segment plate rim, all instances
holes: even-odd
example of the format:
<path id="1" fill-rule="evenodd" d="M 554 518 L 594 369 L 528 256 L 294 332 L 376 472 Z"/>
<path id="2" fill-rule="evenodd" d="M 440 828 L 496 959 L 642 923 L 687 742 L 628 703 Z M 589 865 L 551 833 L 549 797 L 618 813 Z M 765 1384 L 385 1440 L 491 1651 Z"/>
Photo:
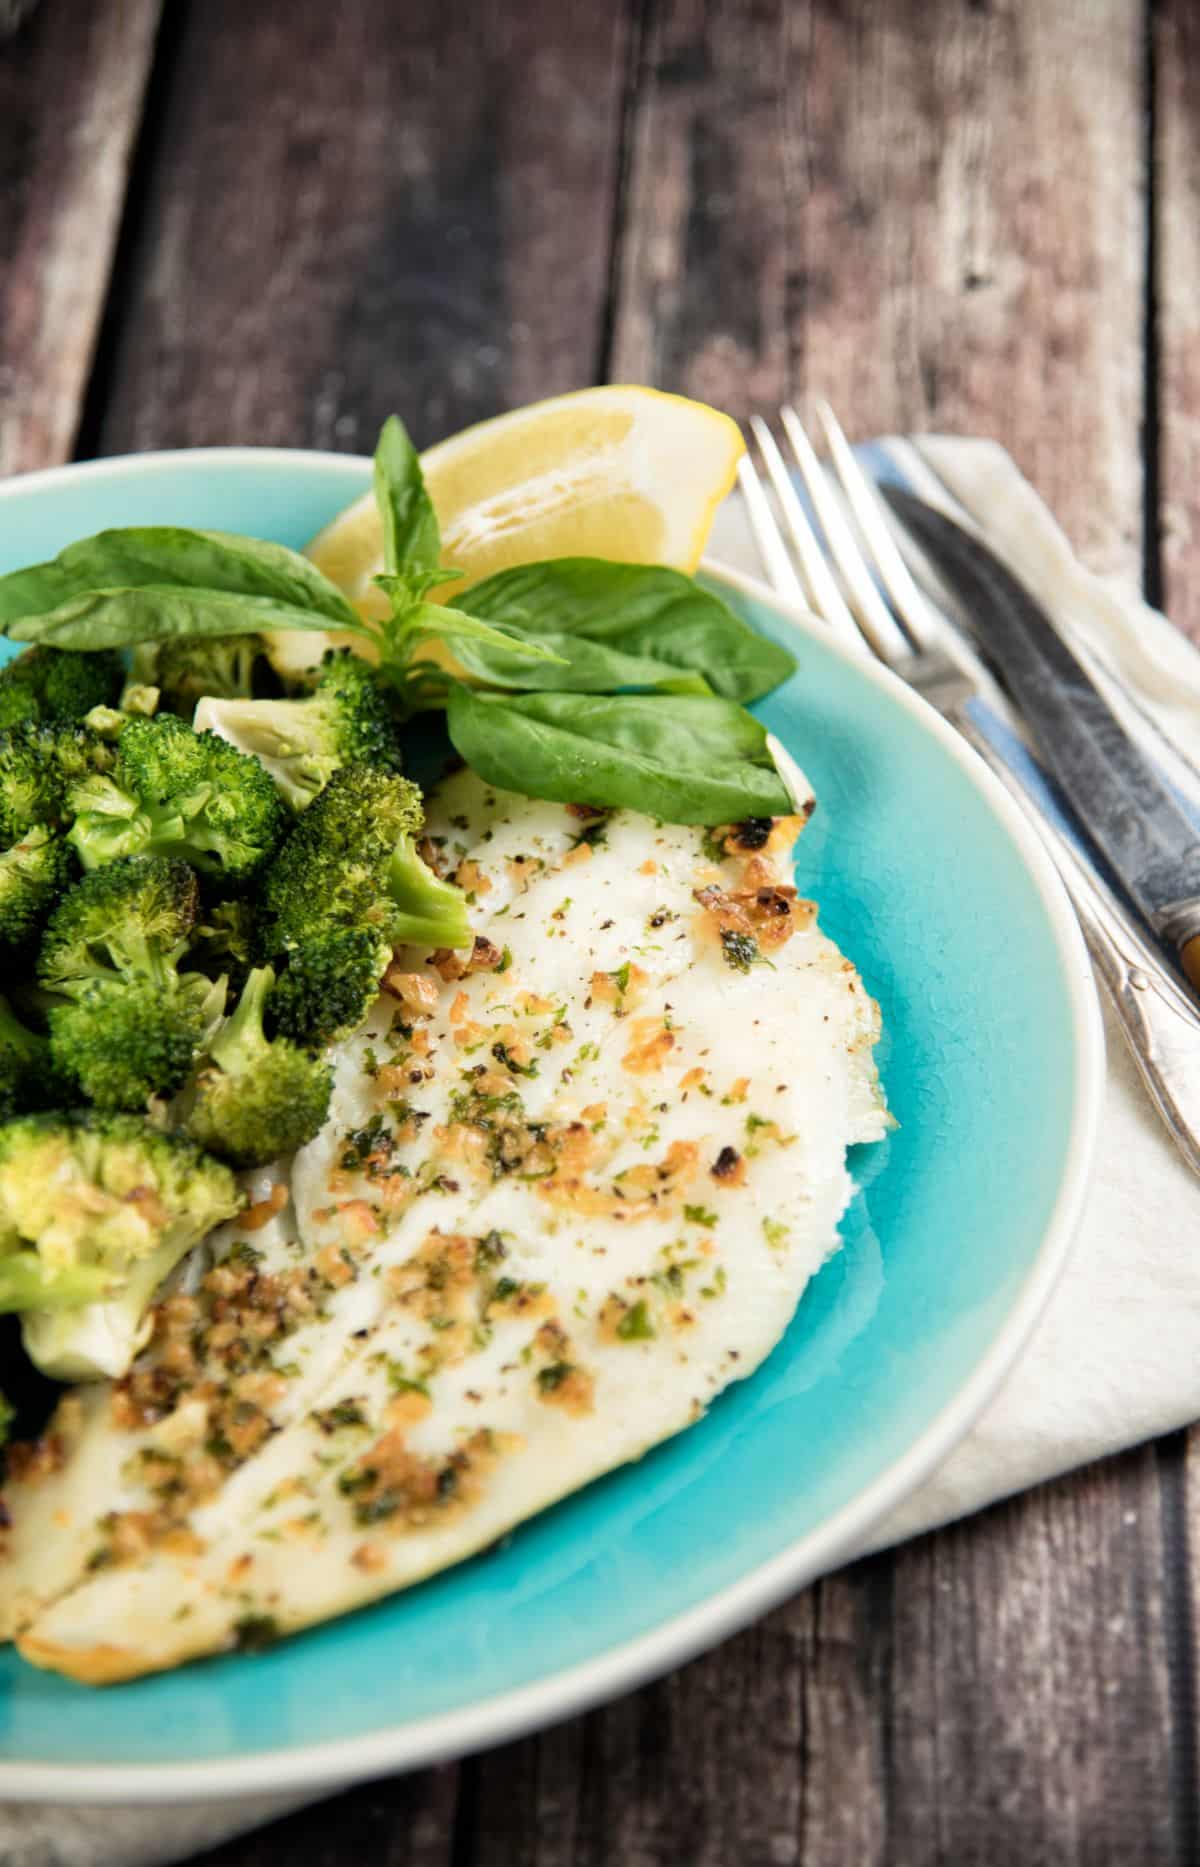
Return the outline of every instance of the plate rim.
<path id="1" fill-rule="evenodd" d="M 816 637 L 864 679 L 880 687 L 945 749 L 1009 836 L 1042 901 L 1063 966 L 1072 1024 L 1075 1088 L 1070 1126 L 1055 1201 L 1037 1252 L 992 1343 L 961 1386 L 897 1460 L 823 1524 L 684 1613 L 576 1665 L 460 1708 L 408 1724 L 324 1742 L 260 1751 L 233 1759 L 113 1765 L 0 1761 L 0 1796 L 15 1802 L 159 1804 L 309 1791 L 315 1796 L 379 1775 L 424 1767 L 516 1738 L 597 1705 L 676 1668 L 767 1613 L 781 1601 L 856 1553 L 871 1530 L 931 1474 L 972 1426 L 1015 1364 L 1062 1275 L 1081 1217 L 1103 1101 L 1106 1053 L 1099 1002 L 1083 938 L 1059 876 L 1034 829 L 979 756 L 932 708 L 887 667 L 842 648 L 812 613 L 753 577 L 707 556 L 700 565 L 705 575 L 771 610 L 801 634 Z M 157 470 L 169 465 L 285 464 L 289 471 L 330 468 L 370 471 L 370 457 L 325 450 L 241 446 L 209 446 L 120 455 L 48 468 L 0 482 L 0 500 L 79 479 Z"/>

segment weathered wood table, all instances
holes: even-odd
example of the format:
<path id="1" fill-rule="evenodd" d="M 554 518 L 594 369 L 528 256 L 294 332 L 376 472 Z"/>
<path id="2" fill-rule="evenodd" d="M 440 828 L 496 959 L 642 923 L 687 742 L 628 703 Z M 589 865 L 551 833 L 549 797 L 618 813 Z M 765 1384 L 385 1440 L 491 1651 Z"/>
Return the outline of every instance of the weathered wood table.
<path id="1" fill-rule="evenodd" d="M 711 399 L 738 415 L 820 388 L 856 432 L 930 428 L 996 435 L 1015 453 L 1091 565 L 1140 581 L 1184 629 L 1200 635 L 1200 17 L 1193 0 L 582 0 L 169 0 L 47 0 L 0 52 L 0 473 L 122 450 L 240 441 L 363 450 L 395 407 L 423 443 L 508 405 L 605 378 L 648 381 Z M 352 1792 L 206 1857 L 206 1867 L 815 1867 L 1183 1863 L 1200 1851 L 1196 1684 L 1196 1452 L 1182 1436 L 1130 1453 L 822 1582 L 706 1658 L 619 1703 L 492 1755 Z"/>

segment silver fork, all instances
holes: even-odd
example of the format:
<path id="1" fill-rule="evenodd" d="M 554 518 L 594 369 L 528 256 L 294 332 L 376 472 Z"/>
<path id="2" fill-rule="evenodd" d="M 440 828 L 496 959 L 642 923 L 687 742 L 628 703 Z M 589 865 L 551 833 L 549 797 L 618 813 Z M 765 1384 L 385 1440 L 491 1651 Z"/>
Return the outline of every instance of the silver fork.
<path id="1" fill-rule="evenodd" d="M 820 527 L 820 535 L 806 514 L 776 438 L 761 416 L 750 422 L 784 524 L 781 530 L 763 480 L 748 454 L 738 470 L 748 515 L 768 578 L 778 591 L 810 606 L 852 653 L 875 655 L 934 707 L 976 750 L 1023 812 L 1057 869 L 1074 907 L 1093 963 L 1153 1102 L 1189 1168 L 1200 1175 L 1200 1019 L 1194 1006 L 1113 892 L 1083 863 L 1064 834 L 1045 816 L 977 724 L 968 707 L 980 692 L 974 677 L 941 649 L 933 610 L 907 568 L 893 537 L 890 517 L 827 404 L 816 405 L 840 495 L 792 406 L 780 410 L 780 423 Z"/>

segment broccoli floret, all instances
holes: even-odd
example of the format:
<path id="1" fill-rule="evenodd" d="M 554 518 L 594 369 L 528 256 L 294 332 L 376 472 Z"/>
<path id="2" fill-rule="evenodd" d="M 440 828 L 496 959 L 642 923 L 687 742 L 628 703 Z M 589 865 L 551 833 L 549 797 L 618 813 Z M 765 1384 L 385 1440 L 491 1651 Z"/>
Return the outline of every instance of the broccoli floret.
<path id="1" fill-rule="evenodd" d="M 67 797 L 72 787 L 87 775 L 104 771 L 113 763 L 113 750 L 91 731 L 79 726 L 28 723 L 0 732 L 0 842 L 9 847 L 36 824 L 64 827 L 71 811 Z"/>
<path id="2" fill-rule="evenodd" d="M 35 941 L 60 895 L 69 885 L 77 870 L 73 855 L 60 833 L 44 825 L 36 825 L 0 856 L 0 949 L 10 954 L 28 949 Z"/>
<path id="3" fill-rule="evenodd" d="M 214 979 L 224 976 L 235 994 L 241 991 L 252 968 L 256 949 L 257 917 L 253 903 L 245 897 L 233 897 L 201 908 L 201 915 L 192 933 L 186 963 L 189 968 L 194 967 Z"/>
<path id="4" fill-rule="evenodd" d="M 26 721 L 56 723 L 82 720 L 94 706 L 114 703 L 122 688 L 124 673 L 119 655 L 111 650 L 84 652 L 34 646 L 0 669 L 0 730 Z"/>
<path id="5" fill-rule="evenodd" d="M 143 1108 L 151 1095 L 169 1096 L 181 1086 L 223 1002 L 224 988 L 199 973 L 181 975 L 177 969 L 196 918 L 199 885 L 188 865 L 162 856 L 127 857 L 87 876 L 65 895 L 48 922 L 38 961 L 38 983 L 55 998 L 48 1015 L 52 1055 L 58 1067 L 76 1081 L 87 1098 L 106 1110 Z"/>
<path id="6" fill-rule="evenodd" d="M 336 770 L 358 762 L 392 773 L 401 768 L 399 736 L 376 673 L 364 660 L 349 651 L 335 651 L 325 657 L 313 695 L 297 700 L 202 699 L 196 708 L 195 729 L 214 732 L 239 750 L 257 758 L 266 767 L 288 805 L 299 813 L 320 793 Z"/>
<path id="7" fill-rule="evenodd" d="M 271 854 L 285 828 L 286 812 L 265 769 L 212 734 L 197 734 L 171 714 L 149 718 L 132 716 L 120 732 L 112 775 L 89 778 L 72 788 L 68 801 L 75 818 L 69 837 L 85 869 L 93 869 L 118 857 L 145 852 L 181 857 L 205 874 L 238 883 L 252 876 Z"/>
<path id="8" fill-rule="evenodd" d="M 255 692 L 255 665 L 265 658 L 262 636 L 252 634 L 239 636 L 171 639 L 159 644 L 154 678 L 161 694 L 161 705 L 190 722 L 197 703 L 207 696 L 229 699 L 248 698 Z"/>
<path id="9" fill-rule="evenodd" d="M 280 972 L 270 1009 L 278 1031 L 303 1044 L 321 1045 L 356 1028 L 367 1014 L 394 947 L 405 943 L 459 948 L 472 944 L 463 894 L 434 875 L 417 854 L 412 841 L 422 822 L 418 791 L 404 778 L 357 764 L 338 771 L 286 839 L 264 883 L 260 913 L 259 957 Z"/>
<path id="10" fill-rule="evenodd" d="M 54 1378 L 73 1380 L 123 1375 L 149 1331 L 145 1312 L 156 1288 L 192 1246 L 237 1210 L 243 1201 L 231 1170 L 183 1136 L 163 1132 L 134 1115 L 31 1115 L 0 1126 L 0 1310 L 22 1311 L 24 1344 L 35 1364 Z"/>
<path id="11" fill-rule="evenodd" d="M 61 1075 L 54 1063 L 47 1038 L 27 1028 L 17 1017 L 6 999 L 0 996 L 0 1121 L 8 1121 L 15 1115 L 69 1105 L 74 1098 L 72 1085 Z"/>
<path id="12" fill-rule="evenodd" d="M 335 925 L 367 929 L 393 947 L 403 944 L 460 947 L 472 945 L 464 895 L 434 875 L 417 853 L 413 841 L 423 823 L 418 788 L 401 777 L 357 764 L 338 771 L 286 839 L 266 879 L 262 899 L 262 951 L 269 960 L 291 941 L 301 946 L 317 927 Z"/>
<path id="13" fill-rule="evenodd" d="M 73 1076 L 84 1096 L 102 1110 L 143 1110 L 153 1096 L 169 1096 L 183 1083 L 209 1027 L 223 1004 L 224 993 L 207 981 L 207 1001 L 179 991 L 165 1003 L 149 981 L 132 981 L 118 989 L 94 987 L 69 1004 L 54 1007 L 49 1015 L 52 1054 L 59 1067 Z"/>
<path id="14" fill-rule="evenodd" d="M 241 1168 L 260 1166 L 301 1146 L 316 1134 L 327 1116 L 332 1088 L 332 1073 L 328 1065 L 284 1037 L 268 1040 L 263 1029 L 263 1012 L 275 981 L 272 968 L 252 971 L 236 1007 L 207 1046 L 205 1061 L 190 1088 L 185 1125 L 187 1132 L 204 1147 Z"/>
<path id="15" fill-rule="evenodd" d="M 364 929 L 333 925 L 314 928 L 304 940 L 284 942 L 276 960 L 283 968 L 269 1003 L 274 1031 L 300 1045 L 321 1049 L 358 1029 L 378 995 L 379 982 L 392 954 L 389 941 Z"/>

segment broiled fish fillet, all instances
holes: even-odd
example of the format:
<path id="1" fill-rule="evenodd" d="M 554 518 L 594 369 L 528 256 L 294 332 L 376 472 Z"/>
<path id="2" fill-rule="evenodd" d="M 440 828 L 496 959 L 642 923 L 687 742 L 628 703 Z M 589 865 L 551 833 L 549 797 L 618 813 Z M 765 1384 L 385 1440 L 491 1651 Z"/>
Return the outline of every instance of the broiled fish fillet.
<path id="1" fill-rule="evenodd" d="M 152 1345 L 126 1381 L 70 1397 L 56 1431 L 5 1492 L 12 1523 L 0 1577 L 5 1620 L 27 1658 L 93 1683 L 124 1678 L 315 1622 L 408 1584 L 483 1547 L 520 1520 L 697 1419 L 724 1385 L 753 1371 L 780 1337 L 807 1281 L 836 1243 L 836 1224 L 852 1190 L 843 1159 L 849 1143 L 880 1138 L 887 1125 L 871 1056 L 879 1017 L 855 972 L 777 877 L 800 818 L 776 825 L 765 849 L 721 851 L 707 833 L 619 813 L 597 820 L 493 791 L 466 772 L 444 785 L 429 814 L 444 864 L 472 894 L 479 941 L 472 971 L 454 957 L 402 956 L 369 1029 L 343 1048 L 330 1124 L 293 1164 L 290 1205 L 281 1183 L 222 1244 L 227 1254 L 195 1291 L 162 1304 Z"/>

